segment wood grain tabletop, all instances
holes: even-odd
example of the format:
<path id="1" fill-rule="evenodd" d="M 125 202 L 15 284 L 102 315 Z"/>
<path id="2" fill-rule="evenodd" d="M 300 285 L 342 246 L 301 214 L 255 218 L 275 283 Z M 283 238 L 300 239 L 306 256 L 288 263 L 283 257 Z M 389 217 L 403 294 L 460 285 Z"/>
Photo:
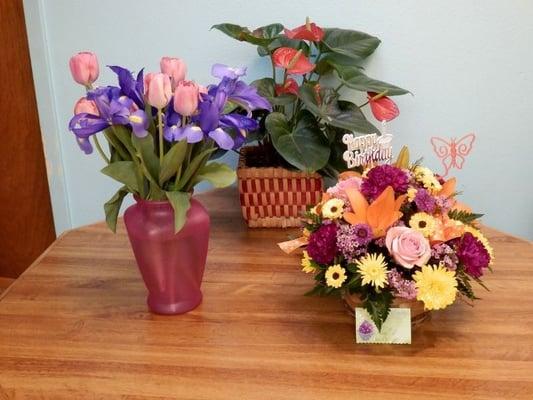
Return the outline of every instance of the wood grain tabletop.
<path id="1" fill-rule="evenodd" d="M 197 196 L 210 210 L 212 221 L 210 249 L 203 285 L 204 301 L 196 310 L 182 316 L 161 316 L 150 314 L 145 304 L 145 290 L 122 224 L 115 236 L 102 223 L 77 229 L 64 234 L 3 294 L 0 303 L 0 399 L 227 399 L 529 399 L 533 399 L 533 244 L 490 229 L 484 230 L 493 242 L 496 255 L 495 272 L 485 277 L 491 292 L 477 291 L 483 299 L 472 308 L 462 302 L 432 315 L 432 319 L 414 332 L 412 345 L 357 345 L 354 341 L 354 323 L 338 299 L 304 297 L 303 293 L 311 287 L 312 277 L 300 272 L 298 256 L 286 256 L 277 249 L 276 242 L 287 239 L 295 230 L 248 230 L 241 219 L 236 191 L 230 189 Z"/>

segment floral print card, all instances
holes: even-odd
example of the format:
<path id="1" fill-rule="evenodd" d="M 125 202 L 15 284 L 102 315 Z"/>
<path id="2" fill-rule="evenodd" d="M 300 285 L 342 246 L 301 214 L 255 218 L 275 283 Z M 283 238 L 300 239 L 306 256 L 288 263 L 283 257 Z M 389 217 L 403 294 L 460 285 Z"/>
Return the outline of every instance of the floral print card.
<path id="1" fill-rule="evenodd" d="M 387 344 L 411 344 L 411 317 L 409 308 L 391 308 L 389 315 L 382 325 L 380 332 L 368 313 L 364 308 L 355 308 L 356 343 Z"/>

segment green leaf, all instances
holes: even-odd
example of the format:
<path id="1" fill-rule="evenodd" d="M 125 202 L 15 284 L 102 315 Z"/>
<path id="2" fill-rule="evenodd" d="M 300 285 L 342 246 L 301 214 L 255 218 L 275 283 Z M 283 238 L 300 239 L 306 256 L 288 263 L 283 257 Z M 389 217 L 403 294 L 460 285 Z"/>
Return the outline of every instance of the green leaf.
<path id="1" fill-rule="evenodd" d="M 273 105 L 285 105 L 289 104 L 293 102 L 297 99 L 296 96 L 288 94 L 284 94 L 280 96 L 275 95 L 275 81 L 271 78 L 262 78 L 251 83 L 252 86 L 256 87 L 258 94 L 265 98 Z"/>
<path id="2" fill-rule="evenodd" d="M 181 140 L 172 146 L 170 150 L 165 154 L 163 160 L 161 170 L 159 174 L 159 183 L 162 188 L 164 183 L 174 175 L 176 174 L 179 167 L 183 162 L 185 158 L 188 144 L 186 140 Z"/>
<path id="3" fill-rule="evenodd" d="M 289 163 L 302 171 L 311 172 L 317 171 L 325 166 L 329 158 L 330 152 L 329 144 L 326 139 L 312 114 L 306 111 L 304 111 L 299 114 L 297 123 L 295 128 L 291 131 L 286 118 L 282 113 L 273 113 L 269 114 L 266 120 L 266 127 L 271 136 L 273 144 L 280 155 Z"/>
<path id="4" fill-rule="evenodd" d="M 485 214 L 481 214 L 473 213 L 463 210 L 455 210 L 455 209 L 448 212 L 448 217 L 454 220 L 456 220 L 464 223 L 465 224 L 471 225 L 474 221 L 482 217 Z"/>
<path id="5" fill-rule="evenodd" d="M 377 38 L 362 32 L 351 30 L 333 28 L 329 29 L 325 29 L 325 34 L 322 42 L 327 49 L 334 52 L 357 60 L 364 59 L 371 55 L 380 44 L 380 40 Z"/>
<path id="6" fill-rule="evenodd" d="M 288 47 L 303 51 L 306 56 L 309 56 L 310 52 L 310 47 L 305 41 L 296 39 L 290 39 L 285 36 L 279 36 L 271 42 L 267 49 L 271 52 L 280 47 Z"/>
<path id="7" fill-rule="evenodd" d="M 160 200 L 164 198 L 164 193 L 158 182 L 160 170 L 159 159 L 155 152 L 155 148 L 153 136 L 149 135 L 143 138 L 139 138 L 132 134 L 132 141 L 138 156 L 141 160 L 141 168 L 144 175 L 148 180 L 150 184 L 150 190 L 148 198 L 155 200 Z"/>
<path id="8" fill-rule="evenodd" d="M 339 101 L 337 97 L 333 96 L 326 96 L 326 100 L 322 104 L 318 104 L 314 88 L 311 84 L 305 84 L 300 87 L 299 96 L 305 104 L 308 110 L 328 124 L 346 130 L 364 134 L 379 133 L 379 131 L 376 127 L 366 120 L 365 116 L 355 104 L 345 101 Z"/>
<path id="9" fill-rule="evenodd" d="M 190 207 L 190 194 L 188 193 L 176 191 L 168 192 L 168 190 L 165 194 L 173 208 L 174 212 L 175 228 L 175 233 L 177 233 L 182 229 L 186 222 L 186 218 L 187 212 Z"/>
<path id="10" fill-rule="evenodd" d="M 278 28 L 280 33 L 283 28 L 282 24 L 274 24 L 259 28 L 252 32 L 246 27 L 234 24 L 224 23 L 222 24 L 217 24 L 212 26 L 211 29 L 216 29 L 235 39 L 257 45 L 262 46 L 268 46 L 274 39 L 275 35 L 272 36 Z"/>
<path id="11" fill-rule="evenodd" d="M 129 192 L 126 186 L 122 186 L 113 196 L 113 197 L 104 204 L 104 209 L 106 217 L 106 222 L 109 228 L 116 234 L 116 227 L 118 215 L 124 198 Z"/>
<path id="12" fill-rule="evenodd" d="M 187 183 L 196 175 L 198 171 L 202 166 L 203 163 L 207 162 L 209 155 L 215 151 L 215 148 L 211 148 L 203 151 L 194 157 L 189 164 L 185 170 L 176 187 L 176 190 L 180 190 L 186 187 Z"/>
<path id="13" fill-rule="evenodd" d="M 118 161 L 109 164 L 102 169 L 101 172 L 106 175 L 127 186 L 128 189 L 132 192 L 139 192 L 139 188 L 137 182 L 137 178 L 135 173 L 136 169 L 135 165 L 133 161 Z"/>
<path id="14" fill-rule="evenodd" d="M 378 330 L 380 330 L 384 322 L 388 317 L 393 300 L 393 296 L 391 292 L 387 291 L 383 291 L 379 293 L 370 292 L 364 300 L 363 302 L 363 306 L 367 311 L 370 315 Z"/>
<path id="15" fill-rule="evenodd" d="M 360 68 L 353 66 L 333 65 L 338 74 L 341 81 L 349 88 L 365 92 L 370 91 L 380 93 L 386 91 L 387 96 L 401 95 L 411 93 L 404 89 L 388 83 L 370 78 L 364 74 Z"/>
<path id="16" fill-rule="evenodd" d="M 198 173 L 194 179 L 194 184 L 198 183 L 205 180 L 209 182 L 216 188 L 221 188 L 229 186 L 234 183 L 236 178 L 236 174 L 234 170 L 230 168 L 227 164 L 215 162 L 210 162 L 212 163 L 207 164 L 199 169 Z"/>

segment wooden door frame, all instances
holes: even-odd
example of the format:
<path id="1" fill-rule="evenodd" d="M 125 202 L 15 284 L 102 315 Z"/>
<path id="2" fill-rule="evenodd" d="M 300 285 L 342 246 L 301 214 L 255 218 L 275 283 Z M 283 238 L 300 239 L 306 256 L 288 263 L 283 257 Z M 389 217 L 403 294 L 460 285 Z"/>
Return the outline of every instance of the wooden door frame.
<path id="1" fill-rule="evenodd" d="M 56 234 L 58 235 L 67 230 L 72 228 L 72 224 L 64 166 L 61 142 L 64 130 L 59 121 L 53 75 L 50 66 L 50 55 L 48 43 L 48 34 L 44 12 L 44 0 L 23 0 L 24 12 L 30 52 L 32 70 L 44 151 L 49 188 Z"/>

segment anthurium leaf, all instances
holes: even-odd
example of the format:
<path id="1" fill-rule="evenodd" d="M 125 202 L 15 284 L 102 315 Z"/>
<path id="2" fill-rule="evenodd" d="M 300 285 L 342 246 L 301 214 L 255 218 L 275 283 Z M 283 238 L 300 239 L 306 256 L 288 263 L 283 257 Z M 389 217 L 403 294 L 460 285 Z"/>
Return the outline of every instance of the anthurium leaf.
<path id="1" fill-rule="evenodd" d="M 185 158 L 188 144 L 186 140 L 181 140 L 173 145 L 169 151 L 165 154 L 163 160 L 160 173 L 159 174 L 159 183 L 161 188 L 165 182 L 177 173 L 178 168 L 183 162 Z"/>
<path id="2" fill-rule="evenodd" d="M 275 93 L 275 81 L 271 78 L 263 78 L 252 82 L 251 85 L 256 86 L 258 94 L 265 98 L 273 105 L 286 105 L 291 103 L 296 100 L 296 96 L 288 94 L 284 94 L 278 97 Z"/>
<path id="3" fill-rule="evenodd" d="M 126 186 L 122 186 L 113 196 L 113 197 L 104 204 L 104 209 L 106 218 L 106 222 L 109 227 L 115 234 L 118 215 L 124 198 L 130 192 Z"/>
<path id="4" fill-rule="evenodd" d="M 102 169 L 101 172 L 106 175 L 127 186 L 128 189 L 132 192 L 139 192 L 139 189 L 137 181 L 136 172 L 135 174 L 136 169 L 135 165 L 133 161 L 118 161 L 109 164 Z"/>
<path id="5" fill-rule="evenodd" d="M 209 182 L 216 188 L 221 188 L 229 186 L 235 182 L 236 176 L 235 171 L 226 164 L 216 162 L 212 162 L 207 164 L 200 168 L 194 180 L 195 184 L 205 180 Z"/>
<path id="6" fill-rule="evenodd" d="M 187 183 L 197 174 L 200 168 L 206 163 L 208 159 L 210 154 L 216 150 L 215 148 L 211 148 L 203 151 L 194 157 L 189 164 L 185 170 L 178 183 L 176 189 L 180 190 L 186 187 Z"/>
<path id="7" fill-rule="evenodd" d="M 282 24 L 278 23 L 275 23 L 264 26 L 258 28 L 253 31 L 254 36 L 256 36 L 268 39 L 272 39 L 277 37 L 283 31 L 284 27 Z"/>
<path id="8" fill-rule="evenodd" d="M 387 96 L 401 95 L 409 93 L 409 91 L 394 85 L 382 81 L 376 80 L 365 75 L 360 68 L 352 66 L 335 65 L 334 67 L 338 74 L 341 81 L 348 87 L 357 90 L 366 92 L 370 91 L 380 93 L 386 91 Z"/>
<path id="9" fill-rule="evenodd" d="M 379 133 L 378 129 L 366 120 L 365 116 L 355 104 L 345 101 L 339 101 L 337 97 L 333 96 L 326 96 L 326 99 L 320 104 L 317 103 L 317 98 L 315 90 L 313 86 L 309 84 L 305 84 L 300 87 L 299 92 L 299 97 L 304 103 L 307 109 L 326 123 L 335 127 L 364 134 Z"/>
<path id="10" fill-rule="evenodd" d="M 379 39 L 375 37 L 358 31 L 334 28 L 326 29 L 322 42 L 327 49 L 336 53 L 359 60 L 366 58 L 373 53 L 380 43 Z"/>
<path id="11" fill-rule="evenodd" d="M 288 37 L 281 35 L 274 39 L 268 46 L 268 50 L 271 52 L 280 47 L 288 47 L 293 48 L 298 50 L 302 50 L 304 55 L 308 56 L 310 52 L 310 47 L 305 41 L 296 39 L 289 39 Z"/>
<path id="12" fill-rule="evenodd" d="M 186 222 L 187 211 L 190 207 L 190 194 L 188 193 L 176 191 L 165 192 L 167 198 L 172 206 L 174 211 L 175 233 L 177 233 L 182 229 Z"/>
<path id="13" fill-rule="evenodd" d="M 257 45 L 263 46 L 267 46 L 271 43 L 273 39 L 269 37 L 264 37 L 263 35 L 265 32 L 269 34 L 276 29 L 271 27 L 266 29 L 266 31 L 261 30 L 267 27 L 258 28 L 256 31 L 252 32 L 246 27 L 234 24 L 224 23 L 222 24 L 217 24 L 212 26 L 211 29 L 216 29 L 235 39 Z"/>
<path id="14" fill-rule="evenodd" d="M 307 172 L 314 172 L 324 167 L 327 163 L 330 154 L 330 150 L 328 142 L 321 130 L 312 114 L 307 111 L 303 111 L 298 116 L 298 122 L 293 130 L 290 129 L 286 117 L 281 113 L 270 113 L 266 120 L 266 127 L 271 136 L 274 147 L 283 158 L 292 165 L 301 170 Z"/>

